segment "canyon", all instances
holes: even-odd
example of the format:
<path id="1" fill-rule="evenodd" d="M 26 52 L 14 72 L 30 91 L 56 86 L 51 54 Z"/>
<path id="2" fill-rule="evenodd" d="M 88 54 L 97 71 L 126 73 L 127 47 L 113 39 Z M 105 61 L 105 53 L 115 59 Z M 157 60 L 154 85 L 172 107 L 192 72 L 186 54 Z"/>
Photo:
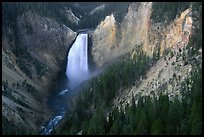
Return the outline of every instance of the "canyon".
<path id="1" fill-rule="evenodd" d="M 121 61 L 123 57 L 129 57 L 133 60 L 142 52 L 150 58 L 155 58 L 155 52 L 158 59 L 154 65 L 150 67 L 147 73 L 146 78 L 142 78 L 133 85 L 125 89 L 120 89 L 113 101 L 113 107 L 125 106 L 131 102 L 132 95 L 137 96 L 148 96 L 159 95 L 159 89 L 165 85 L 167 85 L 168 92 L 165 93 L 171 98 L 181 95 L 181 83 L 195 72 L 197 67 L 201 67 L 202 61 L 202 47 L 198 47 L 198 52 L 188 60 L 189 52 L 188 46 L 194 34 L 200 33 L 202 14 L 199 14 L 203 5 L 195 7 L 196 3 L 192 3 L 181 9 L 171 21 L 167 20 L 169 17 L 163 22 L 155 22 L 153 15 L 155 12 L 154 6 L 158 3 L 150 2 L 135 2 L 126 4 L 127 8 L 121 9 L 110 9 L 112 3 L 96 3 L 87 8 L 82 4 L 68 4 L 67 7 L 63 5 L 53 16 L 43 14 L 37 10 L 26 10 L 14 18 L 15 22 L 9 23 L 9 18 L 3 17 L 2 48 L 2 115 L 4 121 L 21 125 L 19 128 L 27 129 L 29 133 L 33 131 L 38 133 L 42 131 L 41 125 L 48 122 L 48 130 L 45 131 L 50 134 L 50 130 L 49 119 L 51 124 L 61 120 L 65 113 L 64 109 L 60 114 L 55 115 L 52 109 L 47 102 L 52 94 L 58 97 L 56 98 L 64 97 L 70 92 L 68 88 L 61 89 L 58 85 L 61 76 L 63 76 L 69 88 L 73 89 L 87 82 L 93 72 L 88 68 L 93 68 L 93 70 L 102 70 L 96 75 L 103 74 L 109 66 Z M 83 18 L 94 18 L 89 27 L 80 28 L 88 22 Z M 118 17 L 121 10 L 123 14 L 119 22 Z M 3 7 L 6 13 L 9 8 Z M 83 9 L 83 13 L 82 11 L 75 9 Z M 104 16 L 99 16 L 103 12 Z M 58 18 L 58 12 L 61 17 Z M 86 34 L 84 31 L 90 31 Z M 194 51 L 194 47 L 190 48 Z"/>

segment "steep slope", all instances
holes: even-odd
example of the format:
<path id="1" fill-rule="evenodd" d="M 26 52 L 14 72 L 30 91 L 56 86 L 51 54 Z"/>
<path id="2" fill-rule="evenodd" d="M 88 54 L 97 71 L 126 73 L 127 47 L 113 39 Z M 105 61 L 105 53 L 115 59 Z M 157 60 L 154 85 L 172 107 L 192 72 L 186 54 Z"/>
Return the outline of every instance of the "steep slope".
<path id="1" fill-rule="evenodd" d="M 102 4 L 98 6 L 92 10 L 89 14 L 90 15 L 92 15 L 103 10 L 105 6 L 105 4 Z"/>
<path id="2" fill-rule="evenodd" d="M 120 56 L 125 54 L 129 52 L 137 45 L 141 44 L 144 40 L 142 40 L 146 38 L 146 34 L 148 29 L 148 25 L 147 24 L 150 16 L 151 10 L 151 3 L 134 3 L 129 6 L 128 11 L 128 12 L 120 24 L 117 24 L 113 15 L 109 16 L 107 16 L 105 20 L 101 22 L 102 23 L 98 26 L 93 34 L 93 47 L 92 51 L 93 59 L 97 65 L 97 66 L 101 66 L 115 59 Z M 108 30 L 109 35 L 104 35 L 107 30 Z M 105 45 L 104 41 L 107 41 Z M 114 36 L 115 38 L 116 36 L 115 41 L 114 40 Z M 108 52 L 105 51 L 108 50 Z M 105 26 L 110 26 L 108 27 Z"/>
<path id="3" fill-rule="evenodd" d="M 70 7 L 69 10 L 66 6 L 64 9 L 60 11 L 62 15 L 63 16 L 67 17 L 64 19 L 66 20 L 74 24 L 74 25 L 78 25 L 78 24 L 80 20 L 80 18 L 78 18 L 72 11 Z"/>
<path id="4" fill-rule="evenodd" d="M 90 3 L 88 7 L 86 3 L 79 3 L 78 7 L 71 3 L 42 3 L 3 3 L 3 16 L 2 51 L 2 66 L 3 70 L 2 75 L 2 85 L 3 97 L 2 106 L 3 110 L 2 113 L 4 121 L 4 127 L 3 132 L 8 134 L 12 133 L 19 134 L 23 134 L 32 131 L 39 131 L 39 126 L 51 116 L 51 112 L 46 104 L 47 96 L 53 91 L 57 81 L 57 77 L 60 72 L 65 70 L 66 56 L 68 51 L 76 36 L 76 33 L 69 28 L 76 29 L 77 25 L 79 29 L 85 21 L 87 24 L 88 19 L 84 20 L 78 20 L 83 16 L 101 4 L 102 3 Z M 97 16 L 96 20 L 101 19 L 101 17 Z M 17 125 L 21 128 L 18 130 Z M 29 130 L 21 130 L 25 128 Z M 91 21 L 89 20 L 88 23 L 89 25 Z M 5 124 L 9 122 L 12 124 Z M 82 24 L 78 23 L 82 21 Z"/>
<path id="5" fill-rule="evenodd" d="M 58 71 L 60 68 L 59 64 L 62 64 L 62 62 L 65 58 L 69 47 L 75 38 L 76 37 L 76 33 L 64 25 L 60 25 L 56 22 L 55 21 L 48 18 L 43 18 L 37 15 L 30 12 L 28 12 L 19 17 L 18 21 L 19 37 L 21 44 L 21 46 L 25 47 L 30 52 L 31 56 L 36 58 L 42 63 L 49 67 L 49 69 L 53 70 L 54 71 Z M 57 53 L 62 53 L 60 54 L 55 54 Z"/>
<path id="6" fill-rule="evenodd" d="M 5 129 L 3 133 L 5 134 L 10 128 L 10 132 L 14 133 L 15 129 L 15 125 L 21 127 L 19 131 L 19 132 L 24 131 L 21 129 L 26 128 L 28 132 L 35 129 L 35 131 L 39 130 L 38 126 L 51 115 L 51 112 L 45 102 L 44 97 L 45 89 L 41 86 L 39 85 L 26 75 L 12 59 L 16 58 L 15 57 L 11 51 L 2 49 L 2 115 L 4 119 L 4 117 L 9 121 L 7 122 L 13 123 L 14 127 L 6 126 L 9 124 L 3 123 L 2 123 Z M 24 126 L 27 125 L 26 127 Z"/>
<path id="7" fill-rule="evenodd" d="M 167 95 L 171 101 L 177 96 L 181 99 L 181 93 L 185 88 L 188 95 L 192 89 L 191 75 L 196 74 L 201 67 L 202 61 L 202 37 L 202 16 L 201 12 L 202 5 L 195 8 L 196 3 L 187 4 L 186 8 L 181 8 L 177 5 L 174 9 L 169 8 L 167 12 L 162 13 L 159 8 L 157 17 L 162 16 L 163 18 L 159 21 L 155 21 L 155 3 L 150 2 L 132 3 L 128 6 L 127 13 L 123 12 L 126 7 L 121 10 L 116 8 L 111 9 L 110 6 L 117 7 L 117 5 L 105 3 L 104 10 L 97 11 L 102 2 L 87 6 L 86 3 L 70 4 L 78 7 L 84 7 L 85 11 L 82 15 L 83 10 L 77 13 L 78 9 L 73 9 L 72 12 L 66 9 L 61 2 L 62 17 L 57 18 L 59 8 L 55 12 L 55 6 L 47 4 L 41 12 L 48 7 L 53 7 L 49 12 L 50 17 L 39 14 L 33 10 L 29 10 L 19 15 L 15 18 L 15 14 L 11 14 L 15 21 L 4 20 L 2 42 L 2 110 L 3 120 L 2 124 L 4 134 L 14 133 L 17 134 L 29 134 L 33 131 L 40 131 L 39 126 L 53 115 L 46 103 L 47 95 L 53 91 L 57 80 L 57 76 L 65 65 L 67 52 L 76 37 L 76 33 L 67 26 L 63 25 L 64 21 L 68 24 L 73 21 L 75 30 L 86 27 L 93 27 L 97 26 L 92 34 L 92 40 L 91 54 L 94 62 L 99 69 L 108 64 L 112 64 L 109 68 L 90 82 L 87 82 L 88 88 L 82 88 L 82 93 L 79 98 L 74 100 L 73 109 L 67 116 L 63 125 L 57 134 L 84 134 L 127 133 L 133 133 L 130 127 L 119 128 L 121 120 L 113 118 L 113 114 L 123 117 L 123 113 L 122 106 L 128 111 L 128 106 L 138 102 L 138 98 L 144 96 L 157 97 L 162 94 Z M 138 124 L 142 131 L 145 118 Z M 196 103 L 191 104 L 192 112 L 195 108 Z M 189 123 L 200 123 L 200 119 Z M 196 92 L 201 90 L 198 86 L 198 90 L 194 87 Z M 114 113 L 118 107 L 120 112 Z M 172 15 L 176 8 L 175 17 Z M 140 115 L 146 114 L 143 110 Z M 6 13 L 3 17 L 8 19 Z M 100 24 L 97 22 L 104 18 Z M 52 17 L 52 12 L 57 14 Z M 167 9 L 164 3 L 164 11 Z M 124 13 L 118 16 L 118 12 Z M 190 115 L 194 118 L 194 112 Z M 115 60 L 119 61 L 112 65 Z M 132 119 L 125 124 L 131 123 Z M 197 113 L 200 115 L 200 108 Z M 38 5 L 34 8 L 39 9 Z M 134 101 L 132 97 L 136 97 Z M 134 117 L 138 116 L 130 114 Z M 26 5 L 25 7 L 32 8 Z M 159 122 L 154 125 L 159 125 Z"/>
<path id="8" fill-rule="evenodd" d="M 163 21 L 155 22 L 152 16 L 156 9 L 151 8 L 153 3 L 134 3 L 129 6 L 128 12 L 120 24 L 115 20 L 114 13 L 106 17 L 98 26 L 92 35 L 93 41 L 93 47 L 91 52 L 94 62 L 99 68 L 112 63 L 104 72 L 94 78 L 87 84 L 87 88 L 83 88 L 77 100 L 75 100 L 73 108 L 68 115 L 66 119 L 60 127 L 56 130 L 55 134 L 75 134 L 79 135 L 94 134 L 110 135 L 114 134 L 195 134 L 201 134 L 202 114 L 202 89 L 201 85 L 202 63 L 202 30 L 200 30 L 202 23 L 202 3 L 188 3 L 186 8 L 182 8 L 175 4 L 176 16 L 172 19 L 173 16 L 165 16 Z M 170 7 L 168 13 L 159 13 L 158 16 L 171 14 Z M 119 62 L 112 64 L 115 59 Z M 164 8 L 173 6 L 166 5 Z"/>
<path id="9" fill-rule="evenodd" d="M 187 52 L 188 52 L 186 48 L 183 53 L 175 53 L 171 52 L 163 58 L 159 59 L 149 70 L 146 75 L 145 78 L 141 78 L 139 81 L 135 81 L 135 84 L 124 90 L 122 88 L 119 92 L 119 93 L 114 101 L 114 107 L 117 107 L 121 105 L 126 106 L 127 104 L 131 104 L 132 98 L 132 96 L 139 97 L 144 96 L 157 97 L 161 94 L 167 94 L 171 100 L 177 96 L 181 99 L 181 92 L 183 88 L 182 83 L 187 79 L 191 77 L 191 75 L 195 73 L 198 69 L 202 67 L 202 50 L 199 51 L 198 54 L 188 59 L 188 60 L 183 58 L 186 51 Z M 192 81 L 190 81 L 189 85 L 184 85 L 188 87 L 191 92 L 191 87 Z M 193 63 L 189 60 L 194 60 L 194 63 Z M 136 104 L 138 100 L 136 98 Z"/>
<path id="10" fill-rule="evenodd" d="M 177 48 L 183 47 L 183 45 L 187 43 L 190 35 L 191 35 L 192 23 L 191 12 L 191 8 L 184 10 L 171 24 L 167 25 L 161 22 L 159 23 L 154 23 L 151 18 L 152 8 L 152 2 L 147 3 L 143 3 L 134 3 L 129 6 L 128 12 L 120 24 L 117 23 L 113 15 L 107 16 L 104 21 L 101 22 L 96 29 L 93 34 L 93 45 L 92 52 L 94 62 L 97 66 L 101 66 L 110 62 L 120 56 L 124 55 L 132 50 L 139 45 L 143 45 L 143 51 L 150 56 L 152 56 L 155 50 L 160 47 L 160 55 L 162 55 L 164 50 L 168 48 L 176 47 Z M 178 44 L 182 42 L 180 41 L 184 42 L 178 47 Z"/>
<path id="11" fill-rule="evenodd" d="M 8 120 L 9 122 L 13 123 L 13 126 L 5 123 L 3 123 L 5 128 L 4 133 L 8 132 L 17 134 L 21 132 L 27 134 L 31 131 L 36 132 L 40 130 L 39 126 L 53 114 L 49 109 L 46 103 L 46 96 L 50 94 L 53 90 L 54 85 L 55 86 L 58 75 L 65 67 L 66 60 L 66 56 L 69 49 L 77 34 L 69 28 L 64 25 L 59 25 L 55 20 L 43 17 L 31 12 L 27 12 L 17 17 L 16 30 L 12 27 L 4 28 L 4 30 L 8 28 L 9 33 L 3 31 L 2 42 L 2 104 L 2 112 L 3 118 Z M 17 133 L 16 129 L 18 124 L 20 128 L 21 127 Z M 26 130 L 21 130 L 25 128 Z"/>
<path id="12" fill-rule="evenodd" d="M 116 36 L 116 22 L 114 17 L 113 14 L 111 16 L 107 16 L 104 21 L 103 20 L 93 33 L 92 40 L 93 38 L 93 47 L 91 52 L 93 56 L 93 61 L 98 65 L 102 65 L 103 62 L 109 59 L 111 59 L 112 58 L 106 55 L 112 55 L 112 48 L 113 50 L 116 46 L 117 41 Z"/>

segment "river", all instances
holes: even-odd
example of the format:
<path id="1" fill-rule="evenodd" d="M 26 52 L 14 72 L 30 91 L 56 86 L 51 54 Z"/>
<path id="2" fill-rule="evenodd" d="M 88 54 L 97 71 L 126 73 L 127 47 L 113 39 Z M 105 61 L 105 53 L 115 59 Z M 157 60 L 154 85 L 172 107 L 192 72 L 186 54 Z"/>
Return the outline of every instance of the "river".
<path id="1" fill-rule="evenodd" d="M 55 127 L 60 123 L 69 107 L 68 100 L 71 100 L 72 95 L 73 95 L 76 88 L 84 81 L 89 79 L 89 75 L 88 56 L 88 34 L 87 34 L 83 32 L 78 35 L 70 50 L 68 54 L 67 59 L 66 73 L 63 74 L 67 77 L 62 79 L 64 85 L 60 87 L 59 91 L 58 91 L 53 95 L 49 98 L 48 102 L 49 106 L 53 109 L 54 113 L 53 117 L 47 122 L 41 126 L 42 130 L 41 134 L 44 135 L 50 135 Z"/>

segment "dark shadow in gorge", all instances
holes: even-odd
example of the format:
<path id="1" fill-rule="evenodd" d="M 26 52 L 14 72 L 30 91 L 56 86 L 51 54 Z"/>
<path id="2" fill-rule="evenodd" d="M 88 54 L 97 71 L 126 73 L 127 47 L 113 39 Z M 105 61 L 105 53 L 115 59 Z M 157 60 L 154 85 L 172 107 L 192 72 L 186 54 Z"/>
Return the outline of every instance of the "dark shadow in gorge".
<path id="1" fill-rule="evenodd" d="M 67 52 L 62 64 L 61 63 L 61 68 L 62 68 L 59 72 L 57 76 L 56 81 L 53 87 L 54 87 L 52 90 L 47 102 L 48 106 L 54 111 L 54 115 L 53 116 L 50 120 L 45 123 L 47 131 L 52 128 L 47 124 L 58 116 L 63 116 L 64 111 L 65 112 L 68 113 L 69 109 L 74 106 L 72 102 L 73 100 L 73 103 L 75 99 L 82 90 L 80 90 L 86 88 L 89 82 L 88 80 L 87 80 L 83 82 L 75 88 L 76 89 L 71 90 L 68 85 L 69 85 L 69 79 L 67 78 L 66 71 L 67 64 L 68 58 L 68 54 L 70 50 L 78 35 L 78 33 L 75 39 L 68 47 Z M 81 32 L 79 33 L 87 33 L 88 35 L 88 65 L 90 73 L 90 78 L 92 77 L 92 73 L 96 71 L 96 69 L 95 65 L 93 61 L 93 58 L 91 54 L 92 42 L 92 38 L 88 29 Z M 69 90 L 64 93 L 66 94 L 59 94 L 66 89 L 68 89 Z"/>

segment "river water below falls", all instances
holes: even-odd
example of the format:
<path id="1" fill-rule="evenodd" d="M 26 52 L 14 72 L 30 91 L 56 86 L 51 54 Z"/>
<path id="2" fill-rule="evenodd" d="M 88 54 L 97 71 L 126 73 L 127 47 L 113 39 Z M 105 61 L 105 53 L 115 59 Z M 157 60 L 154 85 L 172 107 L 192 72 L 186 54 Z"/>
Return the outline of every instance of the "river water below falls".
<path id="1" fill-rule="evenodd" d="M 54 127 L 56 127 L 58 123 L 62 120 L 65 114 L 65 113 L 68 109 L 68 100 L 71 99 L 71 95 L 75 88 L 77 88 L 81 83 L 89 78 L 88 58 L 88 34 L 82 33 L 77 36 L 77 37 L 70 50 L 67 57 L 67 62 L 66 71 L 65 75 L 67 76 L 63 87 L 53 95 L 50 97 L 48 103 L 50 106 L 54 111 L 54 116 L 46 123 L 42 125 L 42 135 L 50 135 L 52 132 Z"/>

